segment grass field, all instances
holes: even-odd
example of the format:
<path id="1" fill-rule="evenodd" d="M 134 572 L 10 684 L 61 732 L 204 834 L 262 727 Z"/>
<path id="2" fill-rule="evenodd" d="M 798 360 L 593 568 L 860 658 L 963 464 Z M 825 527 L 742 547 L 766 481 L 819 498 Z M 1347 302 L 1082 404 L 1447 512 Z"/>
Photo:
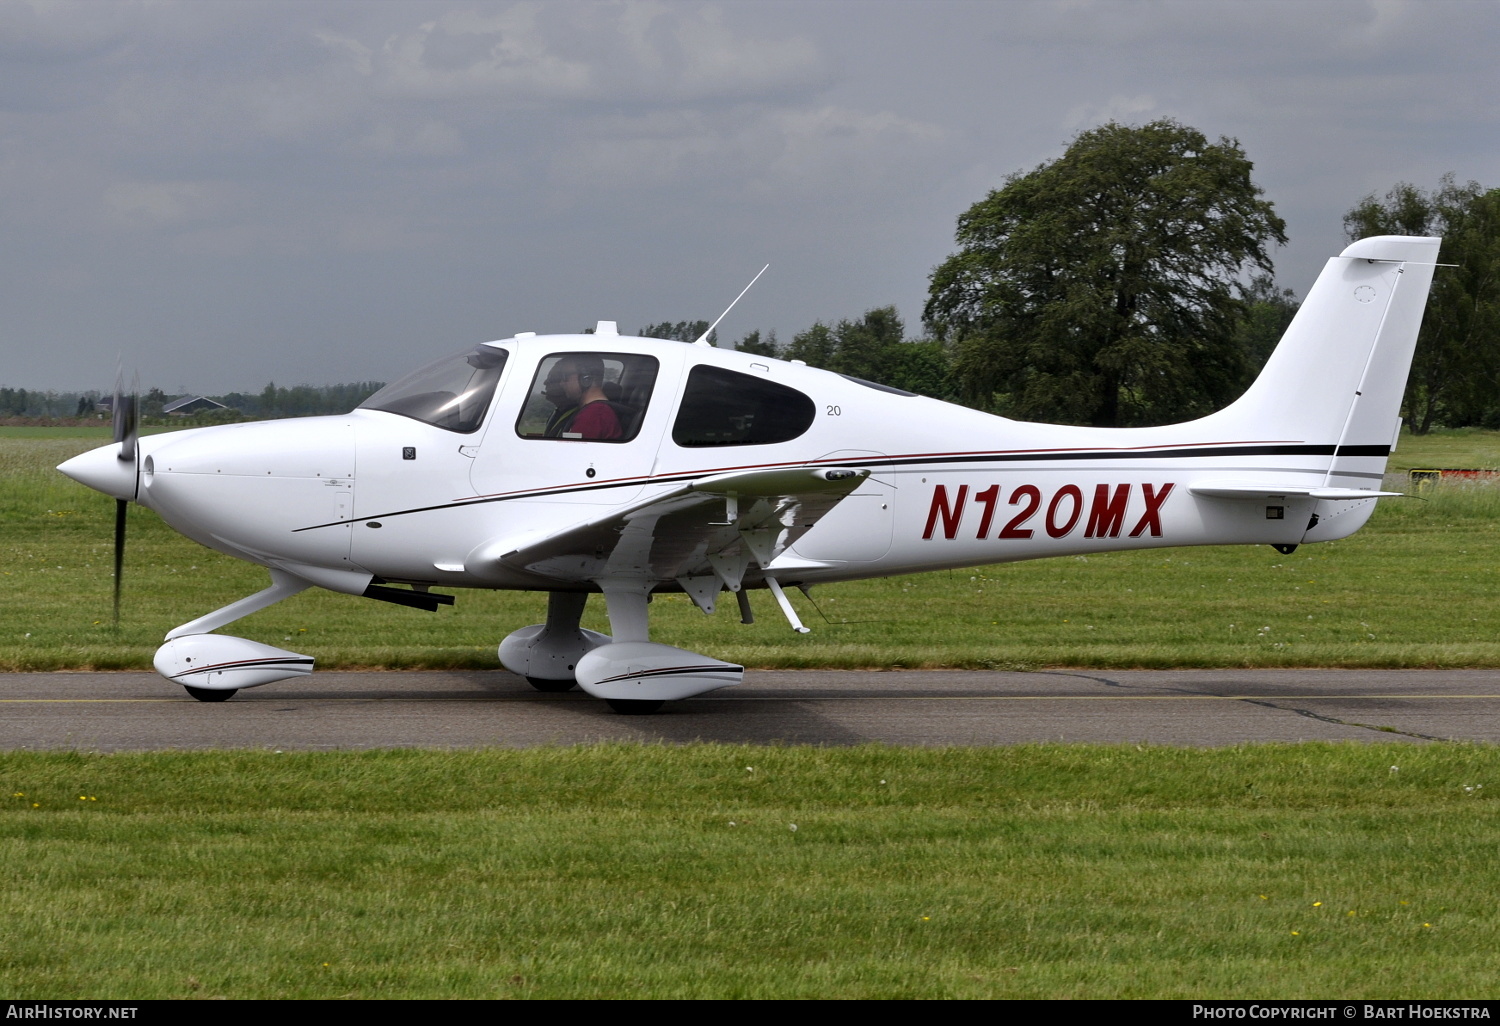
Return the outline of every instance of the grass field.
<path id="1" fill-rule="evenodd" d="M 1500 665 L 1500 487 L 1441 485 L 1420 498 L 1382 501 L 1368 528 L 1346 541 L 1303 547 L 1287 558 L 1266 547 L 1185 548 L 1069 558 L 827 586 L 814 593 L 819 609 L 793 595 L 813 633 L 794 636 L 764 592 L 754 593 L 758 623 L 742 626 L 732 608 L 706 618 L 683 596 L 660 596 L 651 609 L 654 639 L 759 667 L 856 667 L 1491 666 Z M 56 474 L 54 464 L 107 438 L 102 429 L 0 429 L 0 669 L 146 668 L 165 630 L 265 586 L 264 571 L 213 553 L 177 536 L 150 511 L 131 506 L 123 621 L 116 629 L 109 618 L 113 502 Z M 541 595 L 460 591 L 456 607 L 431 614 L 314 589 L 236 623 L 234 633 L 317 656 L 320 667 L 493 668 L 495 646 L 508 631 L 543 618 Z M 1391 469 L 1432 466 L 1490 467 L 1500 463 L 1500 432 L 1462 431 L 1405 439 Z M 607 631 L 601 601 L 592 600 L 585 625 Z"/>
<path id="2" fill-rule="evenodd" d="M 1496 749 L 1470 746 L 1307 745 L 1208 750 L 1063 746 L 947 750 L 612 746 L 481 752 L 0 754 L 0 843 L 9 885 L 1 890 L 0 990 L 10 998 L 537 997 L 1015 997 L 1492 998 L 1500 984 Z"/>
<path id="3" fill-rule="evenodd" d="M 0 992 L 11 998 L 661 997 L 1491 998 L 1500 984 L 1500 906 L 1496 906 L 1500 751 L 1483 745 L 1303 745 L 1212 749 L 1043 745 L 993 749 L 593 746 L 515 751 L 0 753 L 0 851 L 9 885 L 0 889 Z M 1437 488 L 1425 500 L 1386 501 L 1361 535 L 1283 557 L 1266 548 L 1184 549 L 1050 561 L 844 585 L 817 593 L 834 623 L 796 638 L 759 596 L 761 623 L 703 617 L 683 599 L 664 596 L 652 609 L 658 639 L 763 666 L 1500 665 L 1493 570 L 1500 503 L 1485 487 Z M 108 621 L 112 504 L 49 469 L 99 436 L 0 430 L 0 667 L 146 667 L 164 629 L 264 585 L 262 572 L 184 542 L 147 511 L 132 507 L 126 614 L 118 631 Z M 460 592 L 458 608 L 433 615 L 326 593 L 304 594 L 235 625 L 235 633 L 314 653 L 326 665 L 493 666 L 498 637 L 541 616 L 540 596 Z M 1489 466 L 1500 436 L 1473 432 L 1404 441 L 1399 466 Z"/>

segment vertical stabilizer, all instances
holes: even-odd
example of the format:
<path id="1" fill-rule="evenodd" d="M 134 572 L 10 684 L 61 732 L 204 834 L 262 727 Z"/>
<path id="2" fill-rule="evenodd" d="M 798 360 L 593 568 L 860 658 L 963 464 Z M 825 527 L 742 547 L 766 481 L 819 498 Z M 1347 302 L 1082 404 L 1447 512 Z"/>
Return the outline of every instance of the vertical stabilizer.
<path id="1" fill-rule="evenodd" d="M 1334 447 L 1325 484 L 1337 484 L 1341 461 L 1346 457 L 1386 456 L 1393 444 L 1399 423 L 1398 416 L 1441 239 L 1382 235 L 1357 241 L 1328 262 L 1256 381 L 1236 403 L 1209 418 L 1269 437 Z"/>

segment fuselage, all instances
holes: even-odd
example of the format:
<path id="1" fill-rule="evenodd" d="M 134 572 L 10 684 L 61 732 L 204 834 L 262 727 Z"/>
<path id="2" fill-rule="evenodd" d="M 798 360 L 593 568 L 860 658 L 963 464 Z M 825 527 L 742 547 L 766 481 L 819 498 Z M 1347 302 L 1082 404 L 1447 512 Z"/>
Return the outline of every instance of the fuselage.
<path id="1" fill-rule="evenodd" d="M 1249 432 L 1222 418 L 1140 429 L 1104 429 L 1023 423 L 896 391 L 800 364 L 683 343 L 597 334 L 517 337 L 477 348 L 495 356 L 463 386 L 441 389 L 442 370 L 348 415 L 229 425 L 142 438 L 138 498 L 180 532 L 212 548 L 261 564 L 425 586 L 548 589 L 557 580 L 475 559 L 476 553 L 525 541 L 695 479 L 732 471 L 807 466 L 868 468 L 871 476 L 768 567 L 792 583 L 813 583 L 1105 550 L 1224 543 L 1296 544 L 1345 536 L 1365 522 L 1375 500 L 1326 501 L 1295 492 L 1328 484 L 1378 490 L 1390 442 L 1343 447 L 1335 469 L 1333 444 L 1282 435 L 1268 422 Z M 547 415 L 567 400 L 548 395 L 545 377 L 575 354 L 599 358 L 619 397 L 612 405 L 627 437 L 604 440 L 548 434 Z M 1197 483 L 1236 481 L 1285 484 L 1289 494 L 1252 503 L 1191 494 Z"/>
<path id="2" fill-rule="evenodd" d="M 593 334 L 544 336 L 525 333 L 436 360 L 382 389 L 347 416 L 229 425 L 137 439 L 131 403 L 116 403 L 116 442 L 67 461 L 62 472 L 118 500 L 116 555 L 122 554 L 125 500 L 138 500 L 190 539 L 269 569 L 269 587 L 173 628 L 152 660 L 159 672 L 205 702 L 312 670 L 313 657 L 216 632 L 220 628 L 313 586 L 431 610 L 454 598 L 432 587 L 548 591 L 546 622 L 510 631 L 498 648 L 499 662 L 546 692 L 578 686 L 622 712 L 651 712 L 668 702 L 739 683 L 744 667 L 650 641 L 647 604 L 653 590 L 682 590 L 707 614 L 727 589 L 749 615 L 745 587 L 768 587 L 793 629 L 805 632 L 783 587 L 1098 551 L 1184 545 L 1268 543 L 1282 549 L 1349 535 L 1370 516 L 1399 427 L 1398 411 L 1440 240 L 1377 236 L 1354 243 L 1328 262 L 1258 379 L 1237 402 L 1196 422 L 1136 429 L 1101 429 L 1015 422 L 799 364 L 696 345 L 622 336 L 605 320 Z M 592 591 L 603 592 L 611 634 L 583 629 L 583 608 Z"/>

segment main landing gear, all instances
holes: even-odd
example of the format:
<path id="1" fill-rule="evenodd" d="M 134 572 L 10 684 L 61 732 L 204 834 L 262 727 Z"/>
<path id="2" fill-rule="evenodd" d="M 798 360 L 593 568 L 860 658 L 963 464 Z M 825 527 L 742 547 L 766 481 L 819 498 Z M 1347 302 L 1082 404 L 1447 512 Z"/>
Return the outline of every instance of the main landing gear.
<path id="1" fill-rule="evenodd" d="M 598 581 L 606 598 L 612 637 L 580 628 L 579 624 L 588 595 L 583 592 L 550 592 L 547 623 L 522 628 L 508 636 L 499 647 L 500 662 L 542 691 L 566 691 L 575 684 L 592 696 L 604 699 L 611 709 L 626 716 L 656 713 L 665 703 L 741 683 L 744 667 L 647 640 L 647 599 L 651 586 L 648 581 Z"/>
<path id="2" fill-rule="evenodd" d="M 498 655 L 503 666 L 525 678 L 537 690 L 550 693 L 566 692 L 577 686 L 576 667 L 583 656 L 592 650 L 611 641 L 609 636 L 580 628 L 580 622 L 588 596 L 586 592 L 550 592 L 546 623 L 522 628 L 507 636 L 499 646 Z"/>

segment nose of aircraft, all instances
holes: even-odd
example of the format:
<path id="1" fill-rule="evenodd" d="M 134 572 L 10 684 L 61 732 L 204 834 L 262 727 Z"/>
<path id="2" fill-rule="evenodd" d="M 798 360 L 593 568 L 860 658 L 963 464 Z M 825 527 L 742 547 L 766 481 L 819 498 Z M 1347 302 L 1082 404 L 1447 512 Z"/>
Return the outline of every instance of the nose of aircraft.
<path id="1" fill-rule="evenodd" d="M 89 451 L 69 459 L 57 467 L 59 471 L 82 484 L 117 499 L 134 500 L 137 495 L 138 471 L 136 459 L 123 460 L 119 458 L 121 446 L 116 442 Z"/>

